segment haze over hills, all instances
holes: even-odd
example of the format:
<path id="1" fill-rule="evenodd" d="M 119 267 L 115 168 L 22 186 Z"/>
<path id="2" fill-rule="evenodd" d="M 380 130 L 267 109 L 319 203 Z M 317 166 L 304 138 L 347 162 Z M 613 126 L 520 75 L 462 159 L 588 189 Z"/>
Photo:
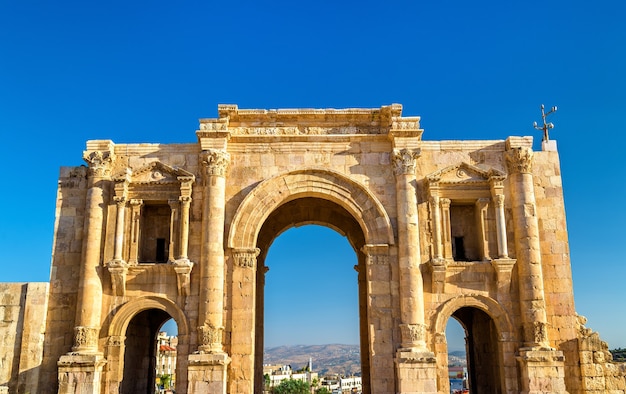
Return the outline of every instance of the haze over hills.
<path id="1" fill-rule="evenodd" d="M 282 346 L 266 348 L 264 352 L 263 364 L 272 364 L 291 365 L 293 370 L 297 370 L 306 366 L 310 359 L 312 359 L 313 371 L 318 373 L 321 376 L 336 374 L 347 376 L 354 375 L 360 375 L 361 371 L 360 349 L 360 345 L 328 344 L 326 345 L 304 345 Z M 461 351 L 452 351 L 449 356 L 449 365 L 465 365 L 465 352 Z"/>
<path id="2" fill-rule="evenodd" d="M 360 375 L 361 368 L 360 359 L 359 345 L 327 344 L 329 345 L 304 345 L 282 346 L 266 348 L 264 354 L 264 364 L 276 364 L 291 365 L 292 369 L 295 370 L 305 367 L 311 357 L 313 366 L 313 372 L 317 372 L 321 376 L 332 374 L 340 374 L 345 376 L 356 375 Z"/>

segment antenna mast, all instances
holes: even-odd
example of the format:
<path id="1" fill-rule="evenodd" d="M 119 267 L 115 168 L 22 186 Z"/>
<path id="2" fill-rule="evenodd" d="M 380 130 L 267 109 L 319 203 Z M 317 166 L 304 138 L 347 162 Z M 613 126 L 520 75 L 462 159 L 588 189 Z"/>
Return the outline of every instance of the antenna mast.
<path id="1" fill-rule="evenodd" d="M 554 128 L 554 124 L 550 122 L 551 123 L 546 123 L 546 120 L 547 116 L 557 111 L 557 107 L 553 106 L 546 114 L 545 109 L 545 108 L 543 104 L 541 104 L 541 107 L 543 126 L 538 126 L 537 122 L 533 122 L 533 125 L 535 129 L 539 130 L 543 130 L 543 137 L 542 142 L 546 142 L 549 141 L 549 137 L 548 130 Z"/>

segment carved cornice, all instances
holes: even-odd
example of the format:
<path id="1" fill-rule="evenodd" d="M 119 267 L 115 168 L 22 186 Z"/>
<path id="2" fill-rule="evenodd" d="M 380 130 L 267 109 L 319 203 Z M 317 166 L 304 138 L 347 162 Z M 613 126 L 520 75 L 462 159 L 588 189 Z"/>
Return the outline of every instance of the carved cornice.
<path id="1" fill-rule="evenodd" d="M 233 250 L 233 256 L 236 267 L 247 268 L 256 268 L 256 259 L 260 252 L 258 248 L 252 249 L 237 249 Z"/>
<path id="2" fill-rule="evenodd" d="M 88 163 L 89 167 L 89 175 L 97 177 L 107 177 L 111 175 L 112 166 L 115 156 L 112 152 L 108 151 L 85 151 L 83 154 L 83 159 Z"/>
<path id="3" fill-rule="evenodd" d="M 365 244 L 360 250 L 365 254 L 366 258 L 366 265 L 389 265 L 389 245 L 385 244 Z"/>
<path id="4" fill-rule="evenodd" d="M 533 156 L 533 152 L 531 148 L 525 147 L 519 147 L 517 148 L 511 148 L 505 152 L 505 157 L 508 167 L 510 173 L 532 173 Z"/>
<path id="5" fill-rule="evenodd" d="M 222 150 L 209 149 L 202 152 L 201 161 L 206 170 L 206 174 L 209 176 L 219 176 L 224 177 L 227 169 L 230 162 L 230 154 Z"/>
<path id="6" fill-rule="evenodd" d="M 401 149 L 393 149 L 393 157 L 394 173 L 397 175 L 409 175 L 415 173 L 416 160 L 420 155 L 420 151 L 405 148 Z"/>

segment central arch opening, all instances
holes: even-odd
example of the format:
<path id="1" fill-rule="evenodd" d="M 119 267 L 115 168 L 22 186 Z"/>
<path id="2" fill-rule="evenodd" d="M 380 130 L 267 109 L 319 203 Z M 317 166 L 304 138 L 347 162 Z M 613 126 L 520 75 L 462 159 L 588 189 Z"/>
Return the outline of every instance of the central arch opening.
<path id="1" fill-rule="evenodd" d="M 345 209 L 328 200 L 306 197 L 285 203 L 268 216 L 261 229 L 257 241 L 260 252 L 257 262 L 257 294 L 255 374 L 255 391 L 260 392 L 266 387 L 267 377 L 263 369 L 263 349 L 280 345 L 324 345 L 328 344 L 357 345 L 359 362 L 354 369 L 341 372 L 344 376 L 352 372 L 360 374 L 364 393 L 369 393 L 369 345 L 367 325 L 367 296 L 365 282 L 365 258 L 360 249 L 365 244 L 363 232 L 357 222 Z M 317 371 L 313 360 L 313 372 Z M 307 361 L 299 367 L 306 367 Z"/>

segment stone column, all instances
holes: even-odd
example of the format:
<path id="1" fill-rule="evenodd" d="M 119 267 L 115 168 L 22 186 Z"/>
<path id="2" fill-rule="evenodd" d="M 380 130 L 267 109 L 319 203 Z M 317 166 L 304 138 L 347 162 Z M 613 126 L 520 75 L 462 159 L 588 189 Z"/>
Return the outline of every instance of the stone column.
<path id="1" fill-rule="evenodd" d="M 144 202 L 140 199 L 131 199 L 130 201 L 131 213 L 130 248 L 128 265 L 138 265 L 138 251 L 139 231 L 141 212 L 141 208 Z"/>
<path id="2" fill-rule="evenodd" d="M 170 208 L 170 225 L 169 227 L 170 237 L 168 248 L 168 263 L 174 263 L 176 254 L 174 249 L 178 246 L 176 240 L 177 236 L 179 212 L 180 201 L 177 199 L 171 199 L 167 201 Z"/>
<path id="3" fill-rule="evenodd" d="M 443 258 L 442 248 L 441 225 L 441 210 L 440 197 L 437 195 L 433 195 L 431 198 L 431 210 L 432 214 L 433 236 L 433 248 L 434 260 L 442 260 Z"/>
<path id="4" fill-rule="evenodd" d="M 396 354 L 397 378 L 397 392 L 408 394 L 413 393 L 437 393 L 436 372 L 436 361 L 433 353 L 427 350 L 425 341 L 426 337 L 426 330 L 424 314 L 423 281 L 420 268 L 421 260 L 419 233 L 419 224 L 417 206 L 415 164 L 419 154 L 419 150 L 403 149 L 394 149 L 393 156 L 394 167 L 396 178 L 399 279 L 401 323 L 400 327 L 401 335 L 401 347 Z"/>
<path id="5" fill-rule="evenodd" d="M 441 199 L 438 192 L 438 188 L 435 186 L 431 188 L 431 194 L 430 203 L 433 239 L 433 250 L 430 265 L 432 276 L 432 292 L 436 294 L 443 293 L 445 289 L 446 266 L 446 262 L 443 256 L 442 231 L 441 212 Z"/>
<path id="6" fill-rule="evenodd" d="M 398 255 L 400 274 L 400 280 L 402 348 L 409 350 L 425 349 L 425 336 L 423 290 L 423 285 L 420 267 L 419 226 L 418 219 L 416 189 L 415 162 L 419 155 L 417 151 L 406 149 L 399 150 L 395 149 L 393 158 L 396 181 L 397 205 L 398 237 Z"/>
<path id="7" fill-rule="evenodd" d="M 180 231 L 179 249 L 179 253 L 178 260 L 188 260 L 188 248 L 189 226 L 189 217 L 190 211 L 191 197 L 185 196 L 180 197 L 181 210 Z"/>
<path id="8" fill-rule="evenodd" d="M 225 176 L 230 157 L 226 150 L 208 149 L 203 151 L 201 159 L 204 169 L 203 224 L 200 269 L 200 286 L 199 311 L 197 327 L 198 333 L 198 352 L 189 356 L 188 372 L 189 392 L 226 393 L 227 388 L 226 373 L 230 360 L 223 348 L 223 339 L 224 325 L 223 321 L 224 305 L 224 241 L 225 199 Z"/>
<path id="9" fill-rule="evenodd" d="M 520 281 L 520 301 L 525 346 L 544 348 L 548 347 L 546 308 L 543 281 L 538 221 L 536 214 L 536 209 L 532 171 L 533 151 L 528 147 L 508 147 L 506 154 L 506 161 L 508 165 L 512 200 L 512 211 L 515 228 L 515 243 Z"/>
<path id="10" fill-rule="evenodd" d="M 230 355 L 232 362 L 230 370 L 229 387 L 231 393 L 250 394 L 254 392 L 254 380 L 255 374 L 254 367 L 255 360 L 256 296 L 256 275 L 257 257 L 260 251 L 255 249 L 232 249 L 233 265 L 232 282 L 238 285 L 232 288 L 232 321 L 231 328 Z"/>
<path id="11" fill-rule="evenodd" d="M 519 349 L 517 358 L 520 372 L 521 392 L 525 394 L 544 392 L 557 393 L 566 393 L 564 379 L 564 358 L 562 352 L 550 348 L 547 327 L 546 305 L 544 291 L 538 220 L 536 213 L 536 208 L 532 170 L 533 154 L 531 147 L 510 137 L 506 142 L 505 156 L 509 171 L 509 181 L 512 199 L 511 203 L 515 230 L 515 243 L 519 280 L 521 317 L 522 319 L 524 347 Z M 554 372 L 546 374 L 546 369 Z"/>
<path id="12" fill-rule="evenodd" d="M 498 250 L 498 258 L 504 259 L 508 259 L 508 247 L 506 221 L 504 207 L 505 198 L 503 190 L 504 189 L 503 178 L 499 177 L 491 177 L 490 179 L 492 200 L 495 202 L 496 225 L 496 229 Z"/>
<path id="13" fill-rule="evenodd" d="M 487 229 L 486 225 L 487 217 L 487 212 L 489 205 L 490 198 L 478 198 L 475 203 L 476 211 L 476 217 L 478 233 L 479 239 L 478 238 L 480 256 L 483 261 L 491 260 L 489 249 Z"/>
<path id="14" fill-rule="evenodd" d="M 74 344 L 72 351 L 76 353 L 97 353 L 99 347 L 97 342 L 101 320 L 102 294 L 102 284 L 100 273 L 103 229 L 105 218 L 105 207 L 109 204 L 110 176 L 113 158 L 112 146 L 110 151 L 97 151 L 85 152 L 84 159 L 89 163 L 89 176 L 84 229 L 85 233 L 84 237 L 77 305 Z"/>
<path id="15" fill-rule="evenodd" d="M 204 150 L 202 160 L 205 171 L 202 247 L 200 297 L 198 329 L 201 341 L 198 348 L 199 352 L 214 353 L 223 353 L 223 342 L 224 276 L 224 238 L 225 204 L 225 173 L 231 157 L 227 152 L 220 150 Z"/>
<path id="16" fill-rule="evenodd" d="M 58 363 L 59 393 L 100 393 L 102 368 L 105 364 L 104 358 L 98 347 L 98 342 L 101 320 L 102 296 L 101 263 L 102 238 L 106 207 L 109 201 L 111 167 L 114 160 L 113 145 L 111 141 L 94 141 L 95 149 L 85 151 L 83 156 L 89 165 L 88 191 L 86 201 L 83 246 L 78 293 L 72 352 L 60 357 Z"/>
<path id="17" fill-rule="evenodd" d="M 452 246 L 451 233 L 450 212 L 451 200 L 448 198 L 440 198 L 442 225 L 443 236 L 444 254 L 444 259 L 453 259 Z"/>

